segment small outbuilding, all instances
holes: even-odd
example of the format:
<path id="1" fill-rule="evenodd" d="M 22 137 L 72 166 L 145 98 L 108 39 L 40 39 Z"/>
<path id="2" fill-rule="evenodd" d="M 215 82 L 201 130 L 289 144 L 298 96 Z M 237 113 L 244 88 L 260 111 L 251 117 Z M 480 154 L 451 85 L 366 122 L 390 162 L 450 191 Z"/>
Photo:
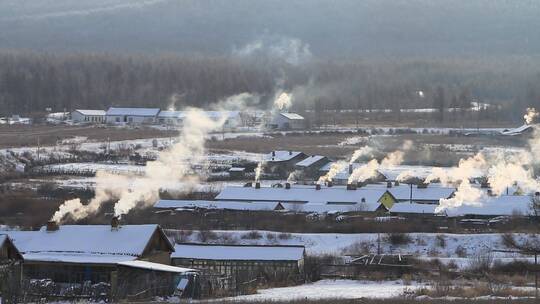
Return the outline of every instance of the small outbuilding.
<path id="1" fill-rule="evenodd" d="M 226 293 L 240 294 L 244 293 L 246 288 L 254 287 L 258 285 L 272 282 L 287 283 L 299 283 L 304 281 L 305 246 L 263 245 L 228 245 L 206 244 L 183 243 L 175 245 L 175 252 L 172 256 L 173 265 L 183 267 L 195 267 L 201 271 L 204 282 L 200 282 L 204 286 L 210 286 L 203 289 L 215 294 Z"/>
<path id="2" fill-rule="evenodd" d="M 88 110 L 78 109 L 71 112 L 71 118 L 74 122 L 79 123 L 92 123 L 94 124 L 105 123 L 106 111 L 102 110 Z"/>
<path id="3" fill-rule="evenodd" d="M 288 130 L 300 130 L 305 128 L 305 121 L 304 117 L 298 114 L 286 112 L 282 112 L 275 115 L 274 116 L 269 124 L 269 129 Z"/>
<path id="4" fill-rule="evenodd" d="M 303 177 L 312 179 L 316 179 L 320 176 L 319 171 L 322 167 L 331 162 L 332 161 L 325 156 L 319 155 L 313 155 L 308 157 L 301 161 L 295 164 L 295 170 L 301 173 Z"/>

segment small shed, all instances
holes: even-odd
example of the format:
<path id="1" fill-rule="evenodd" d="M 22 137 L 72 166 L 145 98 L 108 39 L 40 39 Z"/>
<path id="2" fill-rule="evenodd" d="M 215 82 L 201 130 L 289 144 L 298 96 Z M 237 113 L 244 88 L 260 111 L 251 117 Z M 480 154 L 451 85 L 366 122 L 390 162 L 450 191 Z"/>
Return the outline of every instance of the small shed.
<path id="1" fill-rule="evenodd" d="M 93 124 L 105 123 L 105 119 L 106 111 L 102 110 L 90 110 L 78 109 L 71 112 L 71 118 L 74 122 L 81 123 L 95 123 Z"/>
<path id="2" fill-rule="evenodd" d="M 316 179 L 320 176 L 319 171 L 322 167 L 331 162 L 332 161 L 325 156 L 319 155 L 313 155 L 308 157 L 301 161 L 295 164 L 295 170 L 301 172 L 303 176 L 307 178 Z"/>
<path id="3" fill-rule="evenodd" d="M 300 115 L 295 113 L 286 112 L 282 112 L 275 115 L 269 125 L 270 129 L 287 130 L 300 130 L 305 128 L 305 121 L 304 117 Z"/>
<path id="4" fill-rule="evenodd" d="M 201 284 L 212 287 L 205 290 L 214 289 L 213 293 L 219 293 L 219 289 L 243 293 L 245 287 L 255 287 L 248 284 L 254 283 L 258 284 L 271 282 L 290 283 L 298 283 L 304 281 L 305 246 L 265 245 L 237 245 L 184 243 L 175 245 L 175 252 L 172 256 L 173 265 L 183 267 L 195 267 L 202 272 L 202 277 L 207 281 Z"/>
<path id="5" fill-rule="evenodd" d="M 231 167 L 228 171 L 230 178 L 235 179 L 242 179 L 245 177 L 245 173 L 246 169 L 243 167 Z"/>

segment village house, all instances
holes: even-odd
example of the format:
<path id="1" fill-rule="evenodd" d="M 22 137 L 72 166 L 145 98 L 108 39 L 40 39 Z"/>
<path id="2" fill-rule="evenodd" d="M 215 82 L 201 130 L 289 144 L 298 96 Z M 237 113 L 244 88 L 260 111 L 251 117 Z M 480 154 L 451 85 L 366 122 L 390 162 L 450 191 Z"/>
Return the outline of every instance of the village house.
<path id="1" fill-rule="evenodd" d="M 154 204 L 154 208 L 164 210 L 173 210 L 178 211 L 200 209 L 221 210 L 248 211 L 277 211 L 284 210 L 283 205 L 278 202 L 257 202 L 235 201 L 204 200 L 159 200 Z"/>
<path id="2" fill-rule="evenodd" d="M 314 179 L 318 179 L 320 175 L 319 171 L 322 167 L 331 162 L 332 161 L 325 156 L 319 155 L 313 155 L 308 157 L 301 161 L 295 164 L 295 170 L 300 174 L 302 178 L 306 178 L 314 180 Z"/>
<path id="3" fill-rule="evenodd" d="M 270 129 L 287 130 L 300 130 L 305 128 L 305 121 L 304 117 L 298 114 L 294 113 L 285 112 L 281 112 L 273 116 L 271 121 L 268 126 Z"/>
<path id="4" fill-rule="evenodd" d="M 102 110 L 88 110 L 78 109 L 71 112 L 71 118 L 73 122 L 80 123 L 95 123 L 93 124 L 105 123 L 106 111 Z"/>
<path id="5" fill-rule="evenodd" d="M 171 266 L 170 255 L 175 249 L 158 225 L 119 225 L 117 220 L 113 219 L 111 225 L 68 225 L 58 226 L 55 222 L 50 222 L 38 231 L 8 231 L 9 235 L 24 258 L 23 275 L 25 280 L 50 280 L 60 286 L 78 289 L 89 284 L 103 287 L 109 299 L 126 299 L 147 298 L 155 296 L 167 296 L 177 292 L 177 286 L 182 279 L 188 280 L 197 272 L 193 270 Z"/>
<path id="6" fill-rule="evenodd" d="M 183 243 L 175 245 L 175 251 L 172 256 L 173 264 L 181 267 L 198 268 L 201 272 L 203 290 L 215 294 L 222 294 L 227 293 L 240 294 L 245 293 L 245 289 L 259 285 L 267 285 L 272 282 L 282 284 L 286 283 L 295 284 L 304 282 L 304 266 L 305 250 L 304 246 L 266 245 L 228 245 Z"/>
<path id="7" fill-rule="evenodd" d="M 295 169 L 295 165 L 302 160 L 306 159 L 308 156 L 302 152 L 292 151 L 276 150 L 264 155 L 262 161 L 264 164 L 264 169 L 266 173 L 276 174 L 281 177 L 286 178 Z"/>
<path id="8" fill-rule="evenodd" d="M 106 112 L 106 123 L 111 124 L 151 124 L 155 123 L 158 117 L 160 110 L 159 108 L 120 108 L 110 107 Z"/>

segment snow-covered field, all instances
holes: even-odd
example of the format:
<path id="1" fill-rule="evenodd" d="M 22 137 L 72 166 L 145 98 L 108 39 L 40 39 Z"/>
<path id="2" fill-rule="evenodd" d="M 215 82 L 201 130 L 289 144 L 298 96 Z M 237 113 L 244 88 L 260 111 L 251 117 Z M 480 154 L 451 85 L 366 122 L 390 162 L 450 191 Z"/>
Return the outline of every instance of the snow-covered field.
<path id="1" fill-rule="evenodd" d="M 390 298 L 403 296 L 405 292 L 410 292 L 422 286 L 418 284 L 407 285 L 400 281 L 383 281 L 379 282 L 369 281 L 339 280 L 323 280 L 312 283 L 296 286 L 288 287 L 265 289 L 258 290 L 258 294 L 240 296 L 221 299 L 219 300 L 252 301 L 286 301 L 304 299 L 310 300 L 333 299 L 349 299 L 372 298 Z"/>

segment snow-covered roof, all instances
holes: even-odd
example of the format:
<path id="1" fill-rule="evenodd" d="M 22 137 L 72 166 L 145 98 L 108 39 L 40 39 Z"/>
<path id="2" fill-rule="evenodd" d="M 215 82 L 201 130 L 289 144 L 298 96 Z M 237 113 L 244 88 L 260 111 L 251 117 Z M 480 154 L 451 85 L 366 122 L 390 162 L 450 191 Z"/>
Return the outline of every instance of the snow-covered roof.
<path id="1" fill-rule="evenodd" d="M 232 172 L 244 172 L 246 169 L 242 167 L 232 167 L 227 171 Z"/>
<path id="2" fill-rule="evenodd" d="M 175 251 L 171 256 L 171 258 L 197 259 L 202 260 L 240 260 L 263 261 L 297 261 L 303 259 L 305 248 L 302 246 L 261 246 L 239 245 L 221 245 L 199 244 L 175 244 Z"/>
<path id="3" fill-rule="evenodd" d="M 123 115 L 130 116 L 150 116 L 154 117 L 157 116 L 161 109 L 157 108 L 119 108 L 111 107 L 107 110 L 106 115 L 109 116 Z"/>
<path id="4" fill-rule="evenodd" d="M 298 114 L 294 113 L 287 112 L 283 112 L 279 114 L 290 120 L 304 120 L 304 117 Z"/>
<path id="5" fill-rule="evenodd" d="M 77 258 L 86 259 L 85 255 L 98 255 L 108 259 L 112 256 L 130 256 L 137 257 L 142 255 L 154 232 L 158 229 L 158 225 L 152 224 L 146 225 L 125 225 L 121 226 L 116 230 L 112 230 L 110 225 L 61 225 L 57 231 L 47 231 L 44 226 L 38 231 L 8 231 L 7 233 L 21 253 L 23 253 L 25 258 L 35 255 L 39 255 L 44 258 L 52 258 L 47 256 L 52 254 L 57 255 L 56 259 L 68 258 L 64 256 L 69 254 L 82 255 L 73 257 L 73 259 Z"/>
<path id="6" fill-rule="evenodd" d="M 296 151 L 276 150 L 264 155 L 263 157 L 263 161 L 268 162 L 274 162 L 287 161 L 294 158 L 302 153 L 303 152 Z"/>
<path id="7" fill-rule="evenodd" d="M 507 130 L 502 131 L 501 134 L 505 135 L 509 135 L 511 136 L 515 135 L 519 135 L 530 130 L 532 130 L 533 126 L 531 125 L 525 124 L 519 127 Z"/>
<path id="8" fill-rule="evenodd" d="M 115 264 L 121 262 L 134 260 L 138 257 L 127 255 L 101 254 L 69 253 L 65 253 L 48 252 L 44 253 L 23 253 L 23 257 L 25 261 L 40 262 L 48 262 L 55 263 L 53 262 L 66 263 L 89 264 Z"/>
<path id="9" fill-rule="evenodd" d="M 156 271 L 166 272 L 177 273 L 196 272 L 196 270 L 188 268 L 185 268 L 156 263 L 146 261 L 138 260 L 134 260 L 132 261 L 128 261 L 118 262 L 117 265 L 134 268 L 144 269 Z"/>
<path id="10" fill-rule="evenodd" d="M 447 216 L 452 217 L 468 215 L 495 216 L 502 216 L 504 215 L 509 216 L 517 214 L 522 215 L 533 215 L 532 204 L 532 200 L 531 196 L 523 195 L 503 195 L 498 197 L 489 197 L 478 202 L 466 202 L 462 205 L 458 207 L 445 209 L 444 212 Z"/>
<path id="11" fill-rule="evenodd" d="M 393 184 L 391 188 L 387 188 L 386 183 L 382 184 L 369 184 L 364 187 L 370 189 L 385 189 L 389 191 L 397 200 L 401 201 L 406 200 L 410 200 L 412 190 L 412 201 L 437 201 L 440 199 L 445 199 L 450 197 L 455 192 L 455 188 L 451 187 L 445 187 L 439 184 L 431 184 L 424 188 L 419 188 L 415 185 L 401 184 L 397 186 Z"/>
<path id="12" fill-rule="evenodd" d="M 3 234 L 0 234 L 0 246 L 1 248 L 4 244 L 4 242 L 6 242 L 8 238 L 8 236 Z"/>
<path id="13" fill-rule="evenodd" d="M 303 167 L 308 167 L 321 160 L 326 158 L 325 156 L 317 155 L 313 155 L 309 157 L 297 163 L 296 162 L 296 166 Z"/>
<path id="14" fill-rule="evenodd" d="M 154 206 L 154 208 L 165 209 L 193 209 L 197 208 L 206 209 L 233 210 L 256 211 L 271 211 L 276 209 L 278 202 L 257 202 L 235 201 L 220 201 L 198 200 L 159 200 Z"/>
<path id="15" fill-rule="evenodd" d="M 102 110 L 92 110 L 78 109 L 74 111 L 77 112 L 78 112 L 83 115 L 90 116 L 102 116 L 106 115 L 106 111 Z"/>
<path id="16" fill-rule="evenodd" d="M 438 205 L 436 204 L 428 204 L 408 203 L 396 203 L 391 207 L 390 212 L 399 213 L 405 213 L 426 214 L 434 214 L 436 209 Z"/>
<path id="17" fill-rule="evenodd" d="M 315 186 L 302 186 L 292 185 L 290 189 L 282 188 L 262 187 L 258 189 L 253 187 L 231 186 L 226 187 L 216 196 L 216 200 L 249 201 L 293 202 L 316 203 L 359 203 L 363 200 L 367 203 L 376 203 L 387 190 L 383 188 L 374 189 L 360 188 L 357 190 L 348 190 L 344 187 L 321 187 L 321 190 L 316 190 Z"/>

